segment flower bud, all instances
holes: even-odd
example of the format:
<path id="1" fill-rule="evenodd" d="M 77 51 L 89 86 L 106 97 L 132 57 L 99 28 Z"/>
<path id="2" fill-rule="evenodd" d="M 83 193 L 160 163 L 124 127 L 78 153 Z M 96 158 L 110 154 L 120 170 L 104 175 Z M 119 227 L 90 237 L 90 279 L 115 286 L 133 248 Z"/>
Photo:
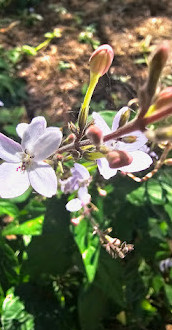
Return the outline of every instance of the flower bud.
<path id="1" fill-rule="evenodd" d="M 128 121 L 130 116 L 130 109 L 129 109 L 123 113 L 120 118 L 119 125 L 119 127 L 121 127 L 125 125 Z"/>
<path id="2" fill-rule="evenodd" d="M 130 135 L 132 136 L 126 136 L 122 138 L 122 141 L 126 143 L 132 143 L 136 142 L 137 138 L 138 137 L 134 136 Z"/>
<path id="3" fill-rule="evenodd" d="M 73 133 L 69 134 L 69 136 L 63 141 L 63 145 L 69 144 L 75 141 L 76 137 L 77 136 Z"/>
<path id="4" fill-rule="evenodd" d="M 164 163 L 164 164 L 168 166 L 172 166 L 172 158 L 169 158 L 165 160 Z"/>
<path id="5" fill-rule="evenodd" d="M 91 125 L 86 131 L 86 135 L 91 141 L 94 145 L 98 146 L 102 143 L 103 135 L 102 131 L 99 129 L 100 128 L 94 125 Z"/>
<path id="6" fill-rule="evenodd" d="M 101 158 L 105 157 L 104 154 L 103 154 L 98 151 L 93 152 L 89 151 L 87 151 L 83 152 L 83 154 L 84 159 L 85 159 L 89 161 L 93 161 L 98 159 Z"/>
<path id="7" fill-rule="evenodd" d="M 109 163 L 109 167 L 114 169 L 117 168 L 129 165 L 133 160 L 132 156 L 125 151 L 117 150 L 113 151 L 112 151 L 107 154 L 107 159 Z"/>
<path id="8" fill-rule="evenodd" d="M 153 131 L 154 130 L 149 130 L 145 133 L 147 138 L 151 141 L 158 143 L 164 141 L 172 141 L 172 125 L 170 126 L 159 128 Z"/>
<path id="9" fill-rule="evenodd" d="M 172 104 L 172 87 L 169 87 L 165 88 L 165 89 L 161 91 L 156 100 L 155 104 L 156 110 L 168 105 Z"/>
<path id="10" fill-rule="evenodd" d="M 104 44 L 104 45 L 99 46 L 93 53 L 90 58 L 89 63 L 90 61 L 90 70 L 91 72 L 99 75 L 102 76 L 108 71 L 111 64 L 113 60 L 114 54 L 113 49 L 108 44 Z"/>

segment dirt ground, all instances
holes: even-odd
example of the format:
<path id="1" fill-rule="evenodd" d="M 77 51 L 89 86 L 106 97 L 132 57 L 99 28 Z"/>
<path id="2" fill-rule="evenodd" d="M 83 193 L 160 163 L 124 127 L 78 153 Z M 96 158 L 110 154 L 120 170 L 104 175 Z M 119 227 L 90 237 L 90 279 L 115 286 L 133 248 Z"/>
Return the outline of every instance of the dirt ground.
<path id="1" fill-rule="evenodd" d="M 83 84 L 89 82 L 89 66 L 88 61 L 93 49 L 91 43 L 81 43 L 78 35 L 93 23 L 95 27 L 93 38 L 102 44 L 107 43 L 113 47 L 115 55 L 112 66 L 108 75 L 102 77 L 93 97 L 93 101 L 98 102 L 106 100 L 106 109 L 119 109 L 122 105 L 126 105 L 129 100 L 136 97 L 138 88 L 146 75 L 146 65 L 143 60 L 148 57 L 148 50 L 152 49 L 163 40 L 169 40 L 172 46 L 171 36 L 172 32 L 172 0 L 166 0 L 103 0 L 99 1 L 73 0 L 49 0 L 40 2 L 34 9 L 28 7 L 28 11 L 41 15 L 42 19 L 29 26 L 28 19 L 24 15 L 20 17 L 11 13 L 5 17 L 0 13 L 1 26 L 0 31 L 0 45 L 10 48 L 25 45 L 36 46 L 45 40 L 44 34 L 58 28 L 61 32 L 61 37 L 52 40 L 48 47 L 41 49 L 36 56 L 27 56 L 18 67 L 18 75 L 26 80 L 28 97 L 25 103 L 28 115 L 31 119 L 34 115 L 43 114 L 49 117 L 51 122 L 63 120 L 75 119 L 83 98 L 81 91 Z M 70 68 L 63 70 L 59 70 L 60 60 L 70 64 Z M 170 58 L 164 74 L 171 74 L 172 64 L 172 59 Z M 17 21 L 16 25 L 10 25 L 12 21 Z"/>

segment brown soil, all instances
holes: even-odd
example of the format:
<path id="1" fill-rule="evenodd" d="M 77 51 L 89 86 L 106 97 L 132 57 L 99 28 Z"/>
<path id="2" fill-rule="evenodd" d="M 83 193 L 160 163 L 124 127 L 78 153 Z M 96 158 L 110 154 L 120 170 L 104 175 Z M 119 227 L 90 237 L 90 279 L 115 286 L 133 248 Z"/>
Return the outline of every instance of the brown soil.
<path id="1" fill-rule="evenodd" d="M 28 56 L 23 60 L 18 69 L 18 74 L 26 80 L 28 97 L 25 105 L 30 119 L 35 115 L 42 114 L 49 117 L 51 122 L 74 119 L 78 111 L 83 98 L 81 91 L 83 84 L 89 82 L 89 66 L 88 61 L 93 49 L 91 44 L 79 42 L 78 37 L 86 25 L 95 24 L 96 28 L 93 38 L 99 40 L 100 44 L 107 43 L 113 47 L 115 54 L 114 60 L 109 74 L 101 78 L 100 82 L 92 99 L 97 102 L 107 100 L 107 109 L 118 109 L 123 105 L 127 104 L 129 100 L 136 97 L 138 88 L 146 76 L 146 64 L 135 63 L 135 61 L 149 54 L 142 48 L 152 49 L 163 40 L 171 40 L 172 30 L 172 1 L 168 0 L 110 0 L 93 1 L 79 0 L 49 0 L 40 2 L 38 6 L 34 8 L 36 13 L 41 15 L 43 19 L 30 26 L 26 24 L 28 19 L 23 15 L 20 19 L 9 15 L 10 23 L 17 20 L 16 25 L 8 25 L 6 17 L 0 31 L 0 44 L 9 48 L 25 45 L 36 46 L 45 40 L 44 33 L 51 32 L 58 27 L 61 32 L 61 37 L 55 39 L 45 48 L 39 51 L 36 56 Z M 70 62 L 70 68 L 64 71 L 59 70 L 59 61 Z M 171 74 L 172 61 L 170 57 L 165 73 Z M 0 16 L 2 23 L 4 18 Z"/>

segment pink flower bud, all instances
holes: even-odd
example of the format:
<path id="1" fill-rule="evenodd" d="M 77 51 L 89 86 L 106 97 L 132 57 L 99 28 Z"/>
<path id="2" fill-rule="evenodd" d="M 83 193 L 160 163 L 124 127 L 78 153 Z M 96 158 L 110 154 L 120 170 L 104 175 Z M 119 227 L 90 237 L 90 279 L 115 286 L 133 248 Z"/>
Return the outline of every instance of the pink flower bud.
<path id="1" fill-rule="evenodd" d="M 159 109 L 170 104 L 172 104 L 172 87 L 168 87 L 163 90 L 162 90 L 158 96 L 156 101 L 155 104 L 156 109 Z"/>
<path id="2" fill-rule="evenodd" d="M 117 150 L 113 151 L 112 151 L 107 154 L 107 159 L 109 163 L 109 167 L 112 168 L 118 168 L 129 165 L 133 160 L 132 156 L 125 151 Z"/>
<path id="3" fill-rule="evenodd" d="M 172 158 L 169 158 L 165 160 L 164 163 L 164 164 L 168 166 L 172 166 Z"/>
<path id="4" fill-rule="evenodd" d="M 98 146 L 100 145 L 102 141 L 103 135 L 102 131 L 96 126 L 95 125 L 91 125 L 91 127 L 90 125 L 86 132 L 86 135 L 91 141 L 94 145 Z"/>
<path id="5" fill-rule="evenodd" d="M 102 76 L 108 71 L 111 64 L 113 60 L 114 54 L 113 50 L 110 45 L 106 44 L 99 46 L 93 53 L 90 58 L 89 63 L 90 61 L 90 71 L 99 75 Z"/>

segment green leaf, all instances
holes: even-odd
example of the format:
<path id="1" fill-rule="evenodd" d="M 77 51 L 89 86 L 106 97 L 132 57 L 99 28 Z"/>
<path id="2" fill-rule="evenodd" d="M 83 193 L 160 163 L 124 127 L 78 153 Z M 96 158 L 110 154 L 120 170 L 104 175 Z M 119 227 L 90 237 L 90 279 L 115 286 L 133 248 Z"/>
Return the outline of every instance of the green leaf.
<path id="1" fill-rule="evenodd" d="M 2 287 L 5 291 L 9 286 L 16 284 L 18 280 L 18 260 L 14 252 L 11 248 L 5 241 L 4 239 L 0 238 L 0 282 L 2 286 Z"/>
<path id="2" fill-rule="evenodd" d="M 73 265 L 72 260 L 73 250 L 75 247 L 71 234 L 69 230 L 69 212 L 66 211 L 65 206 L 66 202 L 66 198 L 62 197 L 60 200 L 55 197 L 47 200 L 47 205 L 43 226 L 42 235 L 33 237 L 31 243 L 28 245 L 27 250 L 28 258 L 23 265 L 24 271 L 32 277 L 35 278 L 39 278 L 43 274 L 62 274 L 67 271 L 67 269 Z"/>
<path id="3" fill-rule="evenodd" d="M 9 201 L 5 200 L 0 200 L 0 215 L 8 215 L 14 217 L 18 216 L 19 214 L 19 210 L 17 206 L 13 203 Z"/>
<path id="4" fill-rule="evenodd" d="M 4 236 L 11 235 L 41 235 L 42 231 L 42 228 L 44 219 L 44 215 L 40 215 L 40 216 L 31 220 L 25 222 L 21 224 L 14 224 L 12 223 L 6 227 L 5 228 L 2 232 L 3 237 Z"/>
<path id="5" fill-rule="evenodd" d="M 168 284 L 165 284 L 164 287 L 165 292 L 166 296 L 167 299 L 169 304 L 172 306 L 172 286 Z"/>
<path id="6" fill-rule="evenodd" d="M 145 190 L 145 185 L 143 185 L 138 188 L 134 190 L 130 193 L 126 195 L 126 199 L 132 204 L 138 206 L 144 205 L 145 201 L 146 201 Z"/>
<path id="7" fill-rule="evenodd" d="M 19 330 L 33 330 L 34 328 L 34 319 L 32 315 L 28 313 L 25 309 L 24 303 L 21 301 L 19 297 L 14 295 L 14 290 L 13 288 L 7 291 L 7 295 L 4 301 L 2 308 L 2 315 L 1 320 L 3 328 L 3 329 L 8 330 L 14 330 L 18 329 Z"/>
<path id="8" fill-rule="evenodd" d="M 165 200 L 163 197 L 163 191 L 162 186 L 161 186 L 159 181 L 154 179 L 151 179 L 147 184 L 147 192 L 149 197 L 149 201 L 153 204 L 159 205 L 163 205 Z"/>
<path id="9" fill-rule="evenodd" d="M 91 283 L 94 279 L 97 268 L 99 253 L 100 248 L 99 239 L 97 236 L 93 235 L 93 230 L 89 223 L 89 220 L 83 219 L 78 226 L 74 226 L 72 227 L 72 231 L 74 235 L 75 242 L 76 242 L 78 247 L 81 254 L 84 265 L 88 279 L 89 282 Z"/>

